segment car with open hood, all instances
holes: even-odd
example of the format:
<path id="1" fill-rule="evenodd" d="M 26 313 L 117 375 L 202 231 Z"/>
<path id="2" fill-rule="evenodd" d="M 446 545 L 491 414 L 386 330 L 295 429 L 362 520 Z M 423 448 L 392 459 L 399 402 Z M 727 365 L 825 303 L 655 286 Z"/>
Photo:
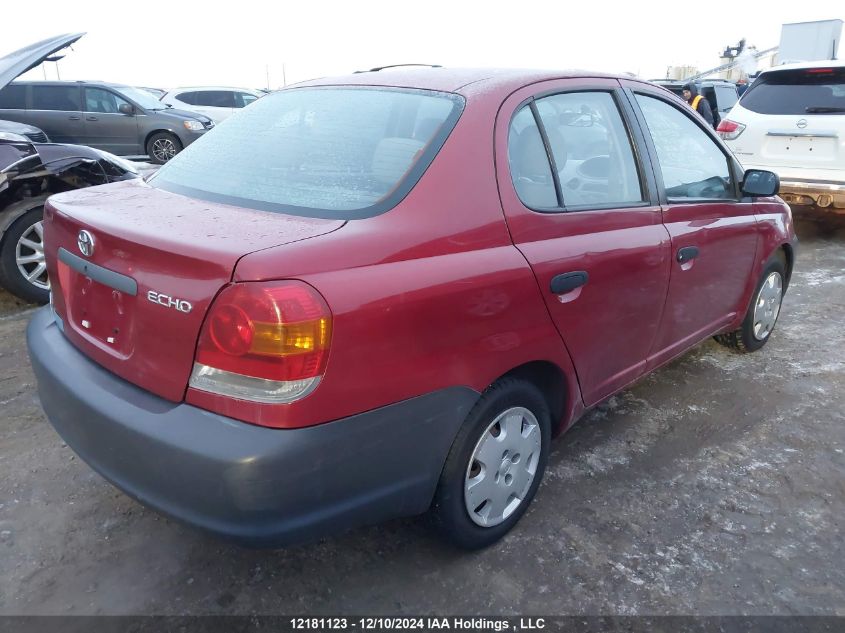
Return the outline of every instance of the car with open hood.
<path id="1" fill-rule="evenodd" d="M 60 436 L 96 471 L 141 502 L 212 533 L 254 545 L 274 546 L 311 539 L 363 524 L 428 512 L 439 532 L 465 548 L 489 546 L 517 525 L 540 485 L 552 442 L 588 409 L 711 336 L 739 351 L 759 351 L 772 336 L 792 270 L 795 235 L 788 206 L 776 197 L 777 176 L 767 171 L 745 171 L 702 118 L 666 90 L 632 78 L 577 72 L 421 68 L 367 72 L 299 84 L 261 98 L 191 145 L 150 177 L 52 196 L 45 206 L 44 233 L 54 300 L 32 318 L 26 335 L 42 407 Z"/>
<path id="2" fill-rule="evenodd" d="M 6 129 L 0 128 L 0 285 L 19 297 L 31 302 L 44 303 L 48 302 L 50 284 L 45 263 L 42 224 L 44 203 L 50 195 L 69 190 L 139 177 L 139 171 L 134 165 L 105 151 L 77 145 L 49 143 L 46 134 L 29 126 L 16 123 Z M 4 82 L 37 65 L 42 60 L 75 41 L 80 34 L 60 36 L 43 41 L 0 59 L 0 82 Z"/>

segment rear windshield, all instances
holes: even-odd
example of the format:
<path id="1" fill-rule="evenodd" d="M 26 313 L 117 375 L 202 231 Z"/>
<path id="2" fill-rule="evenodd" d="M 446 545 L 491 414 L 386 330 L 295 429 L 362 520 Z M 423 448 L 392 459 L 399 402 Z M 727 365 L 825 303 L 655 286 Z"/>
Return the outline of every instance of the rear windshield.
<path id="1" fill-rule="evenodd" d="M 784 115 L 829 114 L 845 114 L 845 69 L 814 68 L 801 70 L 777 71 L 765 74 L 761 77 L 746 91 L 740 102 L 744 108 L 761 114 Z"/>
<path id="2" fill-rule="evenodd" d="M 384 88 L 322 87 L 285 90 L 262 98 L 192 144 L 162 167 L 150 181 L 153 186 L 201 199 L 259 209 L 313 217 L 348 219 L 373 216 L 390 208 L 406 196 L 438 152 L 461 113 L 464 100 L 457 95 L 430 91 Z"/>

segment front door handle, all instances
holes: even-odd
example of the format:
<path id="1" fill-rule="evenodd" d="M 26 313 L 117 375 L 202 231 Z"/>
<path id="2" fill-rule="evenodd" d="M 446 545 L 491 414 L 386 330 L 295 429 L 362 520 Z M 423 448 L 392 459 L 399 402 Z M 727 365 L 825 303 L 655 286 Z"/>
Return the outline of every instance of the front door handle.
<path id="1" fill-rule="evenodd" d="M 81 117 L 77 115 L 72 115 L 68 117 L 68 120 L 81 120 Z"/>
<path id="2" fill-rule="evenodd" d="M 87 116 L 86 119 L 88 121 L 98 121 L 98 118 L 94 116 Z"/>
<path id="3" fill-rule="evenodd" d="M 677 261 L 682 264 L 686 263 L 698 257 L 699 255 L 699 248 L 691 246 L 689 247 L 684 247 L 679 249 L 677 253 Z"/>
<path id="4" fill-rule="evenodd" d="M 553 294 L 560 295 L 568 293 L 584 285 L 588 282 L 589 276 L 586 271 L 576 271 L 557 275 L 551 279 L 550 289 Z"/>

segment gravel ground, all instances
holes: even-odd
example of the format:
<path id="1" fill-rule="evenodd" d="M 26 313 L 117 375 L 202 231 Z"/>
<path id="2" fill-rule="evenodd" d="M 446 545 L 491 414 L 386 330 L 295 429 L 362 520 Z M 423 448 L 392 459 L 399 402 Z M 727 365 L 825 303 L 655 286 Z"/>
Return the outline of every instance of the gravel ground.
<path id="1" fill-rule="evenodd" d="M 147 511 L 102 480 L 67 448 L 44 419 L 36 395 L 22 335 L 33 308 L 0 294 L 0 614 L 208 614 L 337 613 L 750 614 L 845 614 L 845 295 L 845 230 L 820 232 L 815 224 L 799 222 L 800 253 L 778 328 L 764 351 L 743 357 L 708 341 L 593 411 L 555 444 L 544 484 L 524 520 L 503 542 L 485 551 L 469 554 L 447 548 L 430 536 L 419 519 L 395 521 L 310 545 L 279 551 L 249 551 L 225 544 Z"/>

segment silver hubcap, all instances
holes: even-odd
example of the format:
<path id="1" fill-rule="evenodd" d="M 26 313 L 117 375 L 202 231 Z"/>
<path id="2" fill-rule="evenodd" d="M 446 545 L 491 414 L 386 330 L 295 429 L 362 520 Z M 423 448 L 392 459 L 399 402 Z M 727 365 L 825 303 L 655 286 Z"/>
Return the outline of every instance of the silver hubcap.
<path id="1" fill-rule="evenodd" d="M 778 272 L 772 272 L 766 279 L 757 295 L 753 318 L 753 335 L 758 340 L 763 340 L 767 338 L 774 327 L 779 314 L 782 297 L 782 278 Z"/>
<path id="2" fill-rule="evenodd" d="M 503 412 L 487 427 L 475 447 L 466 472 L 464 498 L 467 511 L 473 522 L 483 527 L 491 527 L 502 523 L 518 508 L 525 498 L 535 477 L 541 450 L 541 435 L 538 421 L 532 412 L 522 407 L 514 407 Z"/>
<path id="3" fill-rule="evenodd" d="M 176 147 L 174 142 L 169 139 L 164 138 L 155 140 L 152 147 L 154 156 L 157 160 L 168 161 L 176 155 Z"/>
<path id="4" fill-rule="evenodd" d="M 47 271 L 43 243 L 43 223 L 39 221 L 28 228 L 21 236 L 16 245 L 15 257 L 17 266 L 20 273 L 29 283 L 40 289 L 49 290 L 50 286 Z"/>

